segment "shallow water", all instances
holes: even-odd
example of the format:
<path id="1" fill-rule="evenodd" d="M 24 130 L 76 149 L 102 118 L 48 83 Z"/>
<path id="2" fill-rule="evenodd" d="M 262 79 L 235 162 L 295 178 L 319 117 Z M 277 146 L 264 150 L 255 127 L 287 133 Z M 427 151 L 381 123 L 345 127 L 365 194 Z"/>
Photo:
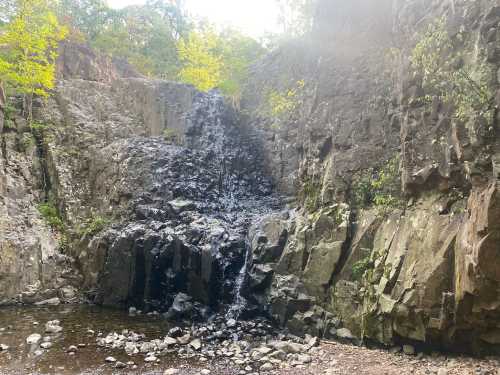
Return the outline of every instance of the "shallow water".
<path id="1" fill-rule="evenodd" d="M 123 362 L 134 361 L 138 367 L 135 371 L 126 371 L 133 373 L 154 373 L 162 368 L 178 367 L 186 363 L 175 357 L 162 357 L 160 365 L 145 364 L 142 356 L 127 356 L 123 350 L 116 350 L 103 348 L 96 346 L 96 339 L 99 332 L 104 336 L 111 332 L 121 332 L 124 328 L 139 333 L 144 333 L 148 339 L 164 338 L 171 325 L 161 317 L 143 315 L 131 317 L 124 311 L 109 309 L 93 306 L 66 306 L 51 307 L 0 307 L 0 344 L 4 344 L 10 347 L 7 351 L 0 352 L 0 374 L 114 374 L 119 372 L 112 365 L 105 363 L 105 357 L 112 356 Z M 44 336 L 51 336 L 52 348 L 43 350 L 43 354 L 36 356 L 35 351 L 40 347 L 28 345 L 25 338 L 34 333 L 38 333 Z M 63 331 L 58 334 L 44 334 L 45 322 L 55 319 L 60 320 Z M 72 345 L 86 344 L 73 355 L 67 354 L 67 348 Z M 93 330 L 94 334 L 88 331 Z"/>

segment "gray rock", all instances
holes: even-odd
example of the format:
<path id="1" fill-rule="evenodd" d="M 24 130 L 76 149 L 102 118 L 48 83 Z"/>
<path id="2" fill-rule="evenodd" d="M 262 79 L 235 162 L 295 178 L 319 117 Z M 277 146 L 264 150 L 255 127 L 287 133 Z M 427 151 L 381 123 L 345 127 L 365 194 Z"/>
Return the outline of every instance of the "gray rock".
<path id="1" fill-rule="evenodd" d="M 49 349 L 54 345 L 50 342 L 44 342 L 40 344 L 40 347 L 44 349 Z"/>
<path id="2" fill-rule="evenodd" d="M 336 334 L 339 338 L 347 340 L 354 340 L 355 338 L 352 334 L 350 330 L 346 328 L 341 328 L 337 330 Z"/>
<path id="3" fill-rule="evenodd" d="M 199 339 L 193 339 L 189 344 L 189 346 L 193 348 L 195 350 L 200 350 L 202 346 L 201 340 Z"/>
<path id="4" fill-rule="evenodd" d="M 58 333 L 62 331 L 63 329 L 60 325 L 60 321 L 58 320 L 54 320 L 47 322 L 45 325 L 45 332 L 48 333 Z"/>
<path id="5" fill-rule="evenodd" d="M 40 334 L 34 333 L 27 337 L 26 342 L 29 344 L 36 345 L 42 340 L 42 336 Z"/>
<path id="6" fill-rule="evenodd" d="M 171 368 L 166 370 L 165 370 L 163 374 L 164 375 L 176 375 L 180 374 L 180 370 L 179 370 L 175 368 Z"/>
<path id="7" fill-rule="evenodd" d="M 105 362 L 111 363 L 115 363 L 117 361 L 116 358 L 112 357 L 113 356 L 109 356 L 105 358 Z"/>
<path id="8" fill-rule="evenodd" d="M 411 345 L 403 345 L 402 349 L 405 354 L 410 355 L 415 355 L 415 348 Z"/>
<path id="9" fill-rule="evenodd" d="M 54 297 L 46 300 L 40 301 L 35 303 L 35 305 L 46 305 L 55 306 L 60 304 L 61 302 L 59 298 L 58 297 Z"/>

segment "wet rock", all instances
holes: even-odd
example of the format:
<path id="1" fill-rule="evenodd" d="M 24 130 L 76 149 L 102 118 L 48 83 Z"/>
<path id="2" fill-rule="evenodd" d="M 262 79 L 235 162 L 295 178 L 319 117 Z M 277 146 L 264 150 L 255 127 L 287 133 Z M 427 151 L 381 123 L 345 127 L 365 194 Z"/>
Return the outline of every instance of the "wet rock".
<path id="1" fill-rule="evenodd" d="M 47 322 L 45 325 L 45 332 L 47 333 L 51 333 L 55 334 L 56 333 L 60 333 L 63 329 L 60 325 L 60 321 L 58 320 L 54 320 Z"/>
<path id="2" fill-rule="evenodd" d="M 44 342 L 40 344 L 40 347 L 44 349 L 49 349 L 54 345 L 50 342 Z"/>
<path id="3" fill-rule="evenodd" d="M 58 297 L 54 297 L 46 300 L 40 301 L 35 303 L 35 305 L 40 305 L 38 306 L 46 305 L 55 306 L 60 304 L 61 302 L 59 298 Z"/>
<path id="4" fill-rule="evenodd" d="M 29 344 L 36 345 L 42 340 L 42 336 L 40 334 L 34 333 L 27 337 L 26 342 Z"/>
<path id="5" fill-rule="evenodd" d="M 184 334 L 183 330 L 179 327 L 174 327 L 168 331 L 168 336 L 172 337 L 173 338 L 177 338 L 183 335 Z"/>

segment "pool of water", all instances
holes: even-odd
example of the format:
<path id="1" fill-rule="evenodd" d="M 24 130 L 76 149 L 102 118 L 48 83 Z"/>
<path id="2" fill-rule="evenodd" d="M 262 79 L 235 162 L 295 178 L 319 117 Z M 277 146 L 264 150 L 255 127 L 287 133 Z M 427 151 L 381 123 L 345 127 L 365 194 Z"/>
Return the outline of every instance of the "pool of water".
<path id="1" fill-rule="evenodd" d="M 132 371 L 130 366 L 126 373 L 161 373 L 161 369 L 172 367 L 189 366 L 177 357 L 161 357 L 161 364 L 145 364 L 143 356 L 127 356 L 123 350 L 116 350 L 103 348 L 96 346 L 96 339 L 100 333 L 104 336 L 111 332 L 120 332 L 125 329 L 131 330 L 137 333 L 144 333 L 148 339 L 163 338 L 167 333 L 171 325 L 161 317 L 141 315 L 133 317 L 129 316 L 127 312 L 93 306 L 65 306 L 51 307 L 0 307 L 0 344 L 8 345 L 9 349 L 0 353 L 0 374 L 114 374 L 124 372 L 115 369 L 112 365 L 105 362 L 105 357 L 112 356 L 123 362 L 134 361 L 138 367 Z M 44 336 L 51 336 L 52 348 L 40 352 L 39 345 L 33 346 L 27 343 L 25 338 L 34 333 L 38 333 Z M 63 330 L 60 334 L 45 334 L 45 322 L 55 319 L 59 320 Z M 69 354 L 67 350 L 70 345 L 80 346 L 74 355 Z"/>

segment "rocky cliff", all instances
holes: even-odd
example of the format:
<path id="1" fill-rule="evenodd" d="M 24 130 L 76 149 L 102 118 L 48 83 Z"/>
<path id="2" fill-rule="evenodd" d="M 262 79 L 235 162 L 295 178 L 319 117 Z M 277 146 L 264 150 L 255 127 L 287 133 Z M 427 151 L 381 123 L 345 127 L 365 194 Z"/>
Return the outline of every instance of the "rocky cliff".
<path id="1" fill-rule="evenodd" d="M 185 85 L 145 79 L 125 64 L 99 56 L 84 47 L 64 46 L 61 52 L 57 90 L 48 103 L 37 103 L 35 127 L 28 128 L 15 107 L 9 109 L 3 126 L 0 190 L 0 298 L 5 302 L 35 302 L 58 296 L 66 301 L 78 297 L 107 305 L 130 306 L 167 311 L 170 316 L 186 313 L 203 317 L 208 308 L 219 312 L 236 301 L 231 313 L 264 313 L 295 333 L 383 343 L 409 342 L 465 351 L 500 350 L 500 293 L 498 172 L 497 97 L 487 112 L 456 116 L 457 109 L 426 87 L 426 79 L 414 69 L 410 57 L 430 25 L 441 23 L 454 43 L 450 54 L 467 56 L 462 64 L 485 71 L 484 89 L 495 94 L 498 89 L 500 4 L 495 0 L 473 1 L 391 0 L 320 0 L 313 32 L 306 38 L 289 42 L 256 65 L 239 113 L 226 104 L 218 92 L 200 93 Z"/>
<path id="2" fill-rule="evenodd" d="M 384 343 L 411 342 L 465 350 L 498 349 L 500 344 L 500 289 L 498 228 L 497 120 L 496 109 L 483 116 L 475 112 L 457 119 L 456 109 L 426 89 L 424 78 L 412 66 L 411 55 L 430 26 L 440 22 L 453 42 L 451 54 L 474 55 L 468 64 L 486 70 L 484 87 L 494 96 L 498 89 L 498 25 L 500 14 L 498 1 L 358 1 L 320 1 L 313 37 L 291 43 L 269 56 L 255 70 L 255 79 L 246 97 L 245 109 L 252 114 L 246 121 L 260 130 L 268 162 L 267 166 L 281 190 L 296 200 L 287 214 L 266 217 L 251 229 L 253 264 L 248 274 L 248 292 L 256 301 L 269 303 L 269 313 L 298 334 L 309 333 L 347 338 L 355 337 Z M 268 88 L 266 92 L 291 94 L 293 114 L 285 117 L 269 116 L 269 95 L 254 95 L 256 87 Z"/>

